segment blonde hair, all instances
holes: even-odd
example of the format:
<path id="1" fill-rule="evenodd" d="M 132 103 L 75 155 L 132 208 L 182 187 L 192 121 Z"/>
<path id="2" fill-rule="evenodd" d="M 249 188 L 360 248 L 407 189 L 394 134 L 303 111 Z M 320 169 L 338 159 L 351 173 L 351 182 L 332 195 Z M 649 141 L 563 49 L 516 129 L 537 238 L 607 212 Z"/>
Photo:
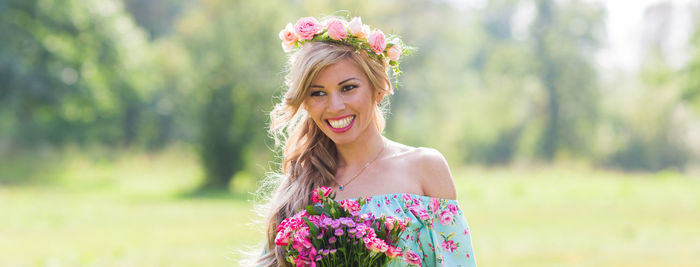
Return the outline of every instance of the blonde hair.
<path id="1" fill-rule="evenodd" d="M 276 148 L 284 143 L 281 173 L 269 175 L 264 183 L 277 185 L 275 192 L 266 205 L 266 242 L 263 252 L 253 265 L 270 267 L 275 266 L 291 266 L 285 259 L 285 249 L 275 246 L 276 227 L 283 219 L 291 216 L 310 203 L 311 191 L 317 187 L 334 185 L 334 176 L 337 169 L 337 152 L 335 144 L 321 131 L 303 109 L 302 105 L 305 99 L 309 95 L 308 91 L 312 81 L 321 70 L 344 59 L 349 59 L 366 74 L 371 86 L 373 96 L 380 95 L 379 99 L 373 97 L 374 102 L 393 92 L 388 72 L 389 64 L 384 60 L 373 59 L 364 51 L 356 51 L 351 47 L 339 44 L 323 42 L 310 42 L 303 45 L 300 50 L 291 55 L 288 62 L 288 73 L 285 80 L 287 90 L 281 102 L 277 104 L 270 114 L 271 119 L 269 132 L 274 137 Z M 380 132 L 384 129 L 383 105 L 375 105 L 374 124 Z"/>

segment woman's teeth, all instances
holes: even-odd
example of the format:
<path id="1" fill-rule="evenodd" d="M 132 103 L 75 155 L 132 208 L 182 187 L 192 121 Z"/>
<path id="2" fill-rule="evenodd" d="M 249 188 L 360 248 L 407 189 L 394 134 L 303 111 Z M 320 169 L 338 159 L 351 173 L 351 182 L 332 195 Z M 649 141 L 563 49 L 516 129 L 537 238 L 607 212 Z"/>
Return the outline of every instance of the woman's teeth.
<path id="1" fill-rule="evenodd" d="M 352 115 L 339 120 L 328 120 L 329 124 L 334 128 L 339 129 L 346 127 L 350 124 L 355 117 L 356 116 Z"/>

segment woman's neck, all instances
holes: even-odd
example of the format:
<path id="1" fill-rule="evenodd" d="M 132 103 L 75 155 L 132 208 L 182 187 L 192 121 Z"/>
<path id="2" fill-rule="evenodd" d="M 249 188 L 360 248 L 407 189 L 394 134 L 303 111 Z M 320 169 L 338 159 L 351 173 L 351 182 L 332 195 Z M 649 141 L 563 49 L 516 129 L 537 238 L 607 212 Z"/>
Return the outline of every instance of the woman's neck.
<path id="1" fill-rule="evenodd" d="M 372 160 L 375 159 L 382 150 L 385 144 L 385 141 L 382 135 L 377 131 L 370 130 L 366 135 L 361 136 L 354 142 L 343 145 L 336 145 L 339 158 L 339 167 L 363 165 Z"/>

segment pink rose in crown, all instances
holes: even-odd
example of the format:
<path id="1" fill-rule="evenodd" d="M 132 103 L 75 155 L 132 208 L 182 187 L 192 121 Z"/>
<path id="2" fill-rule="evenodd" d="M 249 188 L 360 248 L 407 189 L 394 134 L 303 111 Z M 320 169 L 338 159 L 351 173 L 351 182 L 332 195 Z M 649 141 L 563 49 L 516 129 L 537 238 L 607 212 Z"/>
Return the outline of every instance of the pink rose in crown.
<path id="1" fill-rule="evenodd" d="M 284 42 L 288 44 L 292 44 L 296 42 L 298 38 L 295 33 L 293 27 L 291 23 L 288 23 L 285 28 L 279 33 L 279 38 Z"/>
<path id="2" fill-rule="evenodd" d="M 328 21 L 327 26 L 327 30 L 328 34 L 331 39 L 339 41 L 345 39 L 347 36 L 347 31 L 343 22 L 337 19 L 332 19 Z"/>
<path id="3" fill-rule="evenodd" d="M 303 17 L 298 20 L 294 26 L 294 30 L 299 39 L 304 40 L 309 40 L 313 38 L 315 34 L 319 32 L 322 28 L 316 19 L 312 17 Z"/>
<path id="4" fill-rule="evenodd" d="M 377 55 L 382 54 L 384 50 L 386 47 L 386 42 L 384 34 L 381 30 L 376 30 L 370 34 L 369 39 L 369 43 L 370 47 Z"/>
<path id="5" fill-rule="evenodd" d="M 387 57 L 392 61 L 398 61 L 402 52 L 401 48 L 399 44 L 394 44 L 394 45 L 390 47 L 387 51 Z"/>
<path id="6" fill-rule="evenodd" d="M 282 41 L 282 46 L 284 51 L 286 52 L 290 52 L 293 48 L 295 43 L 297 42 L 298 38 L 294 32 L 294 31 L 293 27 L 291 23 L 288 23 L 285 28 L 279 33 L 279 37 Z"/>
<path id="7" fill-rule="evenodd" d="M 352 19 L 348 25 L 348 29 L 350 33 L 351 34 L 361 39 L 366 39 L 369 34 L 369 26 L 367 25 L 362 24 L 361 18 L 360 17 L 356 17 Z"/>

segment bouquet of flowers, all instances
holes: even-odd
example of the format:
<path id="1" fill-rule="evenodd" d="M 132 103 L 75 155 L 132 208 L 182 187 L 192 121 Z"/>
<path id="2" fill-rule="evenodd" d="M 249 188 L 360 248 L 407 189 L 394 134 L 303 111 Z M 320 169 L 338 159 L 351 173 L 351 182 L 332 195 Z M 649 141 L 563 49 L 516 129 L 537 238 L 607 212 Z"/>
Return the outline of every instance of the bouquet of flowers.
<path id="1" fill-rule="evenodd" d="M 335 195 L 329 187 L 321 187 L 313 191 L 312 198 L 313 204 L 289 218 L 284 219 L 278 226 L 275 244 L 286 249 L 286 259 L 295 266 L 384 266 L 394 260 L 403 260 L 412 265 L 421 266 L 420 258 L 417 253 L 409 250 L 404 251 L 396 245 L 410 222 L 409 217 L 403 220 L 383 215 L 378 218 L 371 214 L 360 213 L 361 207 L 366 204 L 369 198 L 350 199 L 335 201 Z"/>

